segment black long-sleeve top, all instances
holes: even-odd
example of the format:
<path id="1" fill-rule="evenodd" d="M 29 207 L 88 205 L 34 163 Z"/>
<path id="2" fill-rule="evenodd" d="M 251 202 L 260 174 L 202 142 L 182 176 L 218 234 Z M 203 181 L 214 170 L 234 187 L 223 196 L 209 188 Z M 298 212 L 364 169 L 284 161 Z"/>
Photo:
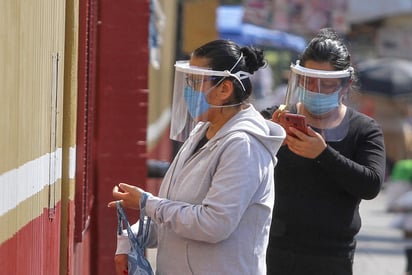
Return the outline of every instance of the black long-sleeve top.
<path id="1" fill-rule="evenodd" d="M 354 252 L 355 244 L 354 237 L 359 232 L 361 225 L 361 219 L 359 213 L 359 205 L 362 199 L 373 199 L 379 192 L 384 178 L 385 160 L 385 154 L 383 136 L 380 126 L 371 118 L 348 108 L 346 114 L 349 118 L 349 129 L 345 138 L 337 142 L 328 142 L 325 150 L 316 159 L 309 159 L 301 157 L 291 152 L 287 146 L 282 146 L 278 153 L 278 163 L 275 169 L 275 205 L 271 230 L 271 246 L 282 249 L 288 248 L 297 252 L 324 255 L 346 255 Z"/>

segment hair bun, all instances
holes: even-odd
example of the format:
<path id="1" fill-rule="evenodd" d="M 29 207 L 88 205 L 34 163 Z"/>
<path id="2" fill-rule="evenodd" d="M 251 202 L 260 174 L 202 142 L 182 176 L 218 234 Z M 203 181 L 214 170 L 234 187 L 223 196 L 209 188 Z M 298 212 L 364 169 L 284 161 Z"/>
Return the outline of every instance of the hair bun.
<path id="1" fill-rule="evenodd" d="M 246 46 L 241 48 L 241 52 L 243 53 L 245 60 L 246 65 L 248 69 L 248 72 L 252 74 L 260 68 L 265 66 L 266 64 L 264 57 L 263 50 L 261 49 L 249 46 Z"/>

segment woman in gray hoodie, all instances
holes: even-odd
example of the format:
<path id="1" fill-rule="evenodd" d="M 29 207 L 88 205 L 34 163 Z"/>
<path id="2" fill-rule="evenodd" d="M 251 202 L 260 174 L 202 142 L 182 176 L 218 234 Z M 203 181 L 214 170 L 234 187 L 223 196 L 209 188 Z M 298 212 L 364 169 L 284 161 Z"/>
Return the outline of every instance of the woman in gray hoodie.
<path id="1" fill-rule="evenodd" d="M 175 79 L 171 129 L 171 139 L 185 141 L 165 175 L 158 196 L 149 194 L 145 205 L 146 213 L 152 220 L 149 247 L 157 247 L 156 274 L 187 274 L 266 274 L 266 249 L 268 242 L 274 199 L 273 171 L 277 161 L 276 154 L 285 137 L 285 132 L 279 125 L 265 119 L 246 100 L 251 95 L 252 89 L 249 76 L 265 64 L 262 50 L 250 47 L 241 47 L 231 41 L 223 40 L 216 40 L 199 47 L 193 52 L 189 61 L 175 63 Z M 120 200 L 123 206 L 137 209 L 143 189 L 130 185 L 121 183 L 114 188 L 113 195 L 116 200 Z M 130 248 L 127 238 L 120 236 L 116 256 L 117 270 L 127 269 L 127 254 Z M 114 208 L 115 200 L 108 205 Z"/>

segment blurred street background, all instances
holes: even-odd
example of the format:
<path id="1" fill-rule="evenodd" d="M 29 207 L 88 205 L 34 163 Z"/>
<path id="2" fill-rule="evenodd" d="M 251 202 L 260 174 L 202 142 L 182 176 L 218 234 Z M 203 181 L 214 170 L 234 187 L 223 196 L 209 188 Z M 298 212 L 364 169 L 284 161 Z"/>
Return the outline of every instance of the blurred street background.
<path id="1" fill-rule="evenodd" d="M 394 228 L 393 225 L 396 215 L 387 211 L 388 199 L 387 190 L 382 190 L 378 197 L 369 201 L 362 201 L 360 209 L 363 224 L 360 232 L 357 237 L 357 248 L 354 261 L 354 275 L 404 275 L 406 268 L 406 261 L 405 248 L 412 247 L 412 240 L 405 238 L 402 230 L 398 228 Z"/>

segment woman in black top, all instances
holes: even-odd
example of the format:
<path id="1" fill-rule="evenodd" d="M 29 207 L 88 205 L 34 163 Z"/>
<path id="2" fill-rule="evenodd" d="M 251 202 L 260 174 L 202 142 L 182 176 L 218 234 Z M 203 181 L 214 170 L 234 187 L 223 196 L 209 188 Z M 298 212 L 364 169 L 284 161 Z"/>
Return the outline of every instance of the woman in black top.
<path id="1" fill-rule="evenodd" d="M 353 258 L 356 244 L 355 235 L 359 232 L 361 225 L 359 206 L 362 199 L 373 199 L 379 192 L 384 178 L 385 158 L 383 136 L 380 126 L 372 119 L 345 106 L 342 101 L 349 91 L 354 78 L 354 74 L 347 48 L 332 29 L 323 29 L 310 42 L 296 65 L 291 65 L 291 77 L 289 82 L 286 109 L 280 108 L 273 113 L 272 120 L 283 125 L 289 133 L 278 154 L 278 163 L 275 169 L 275 205 L 267 256 L 268 274 L 285 275 L 303 274 L 326 275 L 345 275 L 352 274 Z M 307 134 L 294 128 L 286 125 L 285 112 L 304 114 L 308 125 Z"/>

